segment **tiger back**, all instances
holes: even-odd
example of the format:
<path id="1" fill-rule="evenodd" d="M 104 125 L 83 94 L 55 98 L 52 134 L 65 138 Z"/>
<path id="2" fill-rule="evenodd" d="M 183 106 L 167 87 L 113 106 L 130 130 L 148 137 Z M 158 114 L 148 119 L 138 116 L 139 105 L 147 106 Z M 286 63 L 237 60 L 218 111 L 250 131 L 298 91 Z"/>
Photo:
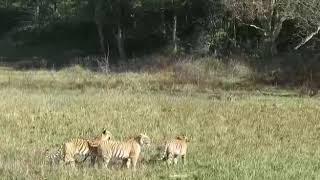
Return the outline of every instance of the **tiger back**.
<path id="1" fill-rule="evenodd" d="M 141 148 L 146 145 L 149 145 L 151 142 L 150 138 L 146 135 L 142 134 L 139 135 L 126 141 L 105 141 L 98 146 L 98 156 L 103 160 L 105 168 L 109 168 L 107 166 L 112 158 L 119 159 L 123 160 L 123 165 L 127 165 L 125 166 L 130 169 L 131 163 L 134 170 L 136 169 L 136 165 L 139 157 L 140 156 Z"/>

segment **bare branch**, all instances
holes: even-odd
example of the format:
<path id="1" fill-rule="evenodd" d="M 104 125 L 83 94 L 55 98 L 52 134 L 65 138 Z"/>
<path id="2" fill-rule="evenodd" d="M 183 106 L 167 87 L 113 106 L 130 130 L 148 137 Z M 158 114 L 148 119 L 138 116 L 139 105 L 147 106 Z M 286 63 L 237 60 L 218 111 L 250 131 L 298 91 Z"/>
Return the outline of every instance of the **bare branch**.
<path id="1" fill-rule="evenodd" d="M 247 25 L 261 31 L 265 32 L 266 30 L 262 28 L 252 24 L 244 24 Z"/>
<path id="2" fill-rule="evenodd" d="M 308 36 L 298 45 L 293 49 L 297 50 L 302 46 L 308 42 L 310 40 L 316 35 L 319 33 L 320 29 L 320 25 L 319 25 L 316 31 L 312 33 Z"/>
<path id="3" fill-rule="evenodd" d="M 263 32 L 264 35 L 266 35 L 266 30 L 253 24 L 249 24 L 241 22 L 240 23 L 240 24 L 254 28 L 262 32 Z"/>

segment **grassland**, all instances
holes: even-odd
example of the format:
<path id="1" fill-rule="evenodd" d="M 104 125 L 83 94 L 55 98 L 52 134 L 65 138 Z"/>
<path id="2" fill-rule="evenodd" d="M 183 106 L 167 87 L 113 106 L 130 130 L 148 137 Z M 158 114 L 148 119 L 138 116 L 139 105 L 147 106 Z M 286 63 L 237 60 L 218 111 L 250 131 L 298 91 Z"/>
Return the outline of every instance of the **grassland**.
<path id="1" fill-rule="evenodd" d="M 256 88 L 248 83 L 243 87 L 239 82 L 245 83 L 242 78 L 226 77 L 217 78 L 219 74 L 214 74 L 215 81 L 196 79 L 190 82 L 170 72 L 148 73 L 123 73 L 104 75 L 88 71 L 77 67 L 58 71 L 41 70 L 33 71 L 20 71 L 4 68 L 0 69 L 0 142 L 0 179 L 180 179 L 320 179 L 320 153 L 319 148 L 320 126 L 320 103 L 318 98 L 286 96 L 295 92 L 267 87 Z M 83 166 L 76 169 L 67 167 L 51 166 L 45 163 L 43 151 L 55 144 L 59 144 L 73 137 L 93 137 L 104 127 L 108 128 L 118 140 L 144 131 L 153 139 L 153 146 L 143 152 L 144 159 L 150 159 L 154 154 L 154 146 L 166 138 L 182 133 L 188 134 L 191 138 L 187 165 L 167 169 L 162 163 L 140 163 L 137 172 L 119 169 L 108 170 Z"/>

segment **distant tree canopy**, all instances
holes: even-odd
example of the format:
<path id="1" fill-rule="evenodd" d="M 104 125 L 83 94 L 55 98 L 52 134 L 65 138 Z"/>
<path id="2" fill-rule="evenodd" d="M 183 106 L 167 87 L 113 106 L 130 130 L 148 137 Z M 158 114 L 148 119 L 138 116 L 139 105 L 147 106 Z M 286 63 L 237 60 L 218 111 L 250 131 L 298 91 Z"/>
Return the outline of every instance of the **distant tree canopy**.
<path id="1" fill-rule="evenodd" d="M 320 25 L 320 1 L 315 0 L 209 0 L 1 0 L 0 5 L 0 35 L 3 43 L 8 43 L 17 48 L 25 46 L 42 46 L 46 44 L 56 45 L 62 48 L 80 49 L 87 52 L 103 55 L 107 68 L 109 64 L 109 55 L 125 61 L 129 57 L 151 52 L 158 49 L 165 49 L 172 53 L 210 53 L 220 56 L 226 56 L 233 52 L 243 52 L 260 56 L 273 55 L 301 49 L 310 49 L 315 51 L 320 49 L 319 37 Z"/>

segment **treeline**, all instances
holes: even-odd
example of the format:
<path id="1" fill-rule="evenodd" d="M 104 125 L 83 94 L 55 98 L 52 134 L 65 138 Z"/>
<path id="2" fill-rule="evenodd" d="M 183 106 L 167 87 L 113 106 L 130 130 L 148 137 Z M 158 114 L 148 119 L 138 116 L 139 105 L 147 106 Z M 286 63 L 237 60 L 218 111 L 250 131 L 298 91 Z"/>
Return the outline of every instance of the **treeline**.
<path id="1" fill-rule="evenodd" d="M 134 57 L 160 50 L 167 53 L 208 54 L 221 57 L 236 53 L 243 53 L 257 57 L 266 57 L 274 56 L 280 53 L 302 52 L 315 53 L 320 49 L 319 35 L 320 27 L 320 0 L 315 0 L 0 0 L 0 33 L 1 37 L 0 48 L 0 53 L 4 56 L 15 49 L 21 49 L 20 53 L 27 55 L 32 55 L 31 47 L 42 47 L 40 55 L 54 55 L 66 49 L 76 49 L 85 54 L 101 54 L 104 58 L 104 62 L 108 71 L 109 63 L 109 57 L 118 57 L 111 59 L 125 60 L 130 57 Z"/>

